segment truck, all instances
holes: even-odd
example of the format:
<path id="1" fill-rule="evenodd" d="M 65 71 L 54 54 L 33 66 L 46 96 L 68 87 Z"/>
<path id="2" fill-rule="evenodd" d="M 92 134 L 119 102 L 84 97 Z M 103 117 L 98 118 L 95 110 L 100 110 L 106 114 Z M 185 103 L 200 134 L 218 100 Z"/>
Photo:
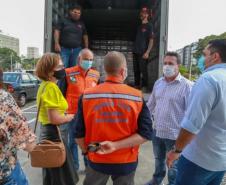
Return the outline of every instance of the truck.
<path id="1" fill-rule="evenodd" d="M 104 72 L 102 63 L 104 55 L 109 51 L 119 51 L 124 53 L 127 59 L 128 73 L 127 83 L 133 85 L 134 81 L 133 66 L 133 44 L 136 36 L 137 28 L 139 24 L 139 12 L 142 7 L 149 7 L 152 13 L 151 21 L 154 29 L 154 46 L 149 57 L 148 68 L 148 89 L 151 91 L 155 82 L 162 74 L 163 57 L 167 49 L 168 21 L 169 0 L 45 0 L 44 42 L 44 52 L 48 52 L 53 51 L 53 33 L 54 25 L 58 20 L 67 16 L 69 7 L 75 3 L 81 5 L 83 9 L 82 14 L 82 19 L 86 25 L 89 37 L 89 46 L 95 55 L 95 63 L 97 70 L 99 70 L 103 79 L 104 75 Z"/>

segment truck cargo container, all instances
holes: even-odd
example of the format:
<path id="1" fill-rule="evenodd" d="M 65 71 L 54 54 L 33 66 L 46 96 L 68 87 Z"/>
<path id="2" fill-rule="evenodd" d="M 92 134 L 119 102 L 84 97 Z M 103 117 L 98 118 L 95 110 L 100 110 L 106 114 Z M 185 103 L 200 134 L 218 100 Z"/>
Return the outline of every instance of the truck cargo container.
<path id="1" fill-rule="evenodd" d="M 68 15 L 68 9 L 71 5 L 76 3 L 81 5 L 83 9 L 82 18 L 86 25 L 89 37 L 89 43 L 90 49 L 94 51 L 95 55 L 96 67 L 100 72 L 103 79 L 104 75 L 102 61 L 104 55 L 109 51 L 115 50 L 123 52 L 126 56 L 128 64 L 128 75 L 127 82 L 132 85 L 134 83 L 133 66 L 133 44 L 135 39 L 137 28 L 139 24 L 139 11 L 141 7 L 145 6 L 150 8 L 152 12 L 152 17 L 151 21 L 154 29 L 154 48 L 153 48 L 149 59 L 148 70 L 148 89 L 151 90 L 155 81 L 162 75 L 162 60 L 167 48 L 168 18 L 168 12 L 169 0 L 45 0 L 45 15 L 44 38 L 44 51 L 48 52 L 53 50 L 53 34 L 54 24 L 60 19 Z"/>

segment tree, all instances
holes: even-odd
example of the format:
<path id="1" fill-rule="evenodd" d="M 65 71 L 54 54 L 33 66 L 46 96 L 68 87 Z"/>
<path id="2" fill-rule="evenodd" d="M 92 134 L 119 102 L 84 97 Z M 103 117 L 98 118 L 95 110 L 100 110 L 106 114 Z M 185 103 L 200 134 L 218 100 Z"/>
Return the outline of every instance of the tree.
<path id="1" fill-rule="evenodd" d="M 202 54 L 203 49 L 206 47 L 209 42 L 209 41 L 217 39 L 226 39 L 226 32 L 220 35 L 211 35 L 206 37 L 202 39 L 199 39 L 198 44 L 197 50 L 195 54 L 194 55 L 194 56 L 197 60 Z"/>
<path id="2" fill-rule="evenodd" d="M 11 66 L 13 70 L 14 67 L 17 60 L 18 63 L 19 62 L 21 61 L 20 57 L 18 56 L 16 52 L 11 49 L 7 48 L 0 48 L 0 66 L 4 69 L 2 70 L 8 71 L 6 70 L 11 70 Z M 11 65 L 12 62 L 12 67 Z"/>
<path id="3" fill-rule="evenodd" d="M 21 63 L 23 68 L 23 69 L 30 70 L 30 69 L 34 69 L 37 63 L 37 61 L 40 59 L 23 59 Z"/>
<path id="4" fill-rule="evenodd" d="M 199 68 L 198 70 L 197 66 L 192 66 L 191 71 L 191 79 L 190 80 L 194 81 L 198 76 L 200 73 Z M 180 65 L 179 70 L 181 74 L 182 75 L 188 79 L 189 79 L 189 69 L 182 65 Z"/>

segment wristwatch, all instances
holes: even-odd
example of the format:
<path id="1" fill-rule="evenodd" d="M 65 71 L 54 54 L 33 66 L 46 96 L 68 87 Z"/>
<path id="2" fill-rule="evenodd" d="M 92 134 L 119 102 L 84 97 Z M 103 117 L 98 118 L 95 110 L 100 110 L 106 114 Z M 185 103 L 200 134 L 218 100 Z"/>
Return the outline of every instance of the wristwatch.
<path id="1" fill-rule="evenodd" d="M 174 145 L 172 149 L 173 152 L 179 154 L 183 151 L 178 149 L 177 149 L 175 145 Z"/>

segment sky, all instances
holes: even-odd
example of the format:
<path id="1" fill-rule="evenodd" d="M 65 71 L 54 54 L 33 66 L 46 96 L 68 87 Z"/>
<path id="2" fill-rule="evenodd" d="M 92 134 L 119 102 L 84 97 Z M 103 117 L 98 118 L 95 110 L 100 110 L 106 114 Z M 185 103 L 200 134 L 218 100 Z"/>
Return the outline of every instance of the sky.
<path id="1" fill-rule="evenodd" d="M 226 13 L 225 9 L 226 5 L 226 0 L 170 0 L 169 12 L 168 49 L 172 51 L 183 47 L 196 41 L 199 39 L 211 34 L 220 34 L 226 31 Z M 20 53 L 24 55 L 28 52 L 26 50 L 27 46 L 38 47 L 41 54 L 43 50 L 43 42 L 44 20 L 44 0 L 0 0 L 0 28 L 3 32 L 16 37 L 20 39 Z"/>
<path id="2" fill-rule="evenodd" d="M 226 31 L 226 23 L 225 21 L 226 17 L 226 13 L 225 9 L 226 5 L 226 0 L 170 0 L 169 13 L 169 22 L 168 49 L 173 51 L 174 50 L 179 49 L 193 42 L 198 41 L 199 38 L 203 38 L 206 36 L 214 34 L 220 34 Z"/>
<path id="3" fill-rule="evenodd" d="M 0 30 L 2 30 L 4 34 L 5 33 L 15 37 L 19 38 L 20 42 L 20 54 L 26 55 L 27 53 L 27 47 L 31 46 L 32 47 L 37 47 L 39 48 L 39 52 L 42 53 L 43 49 L 43 45 L 44 19 L 44 0 L 0 0 Z"/>

